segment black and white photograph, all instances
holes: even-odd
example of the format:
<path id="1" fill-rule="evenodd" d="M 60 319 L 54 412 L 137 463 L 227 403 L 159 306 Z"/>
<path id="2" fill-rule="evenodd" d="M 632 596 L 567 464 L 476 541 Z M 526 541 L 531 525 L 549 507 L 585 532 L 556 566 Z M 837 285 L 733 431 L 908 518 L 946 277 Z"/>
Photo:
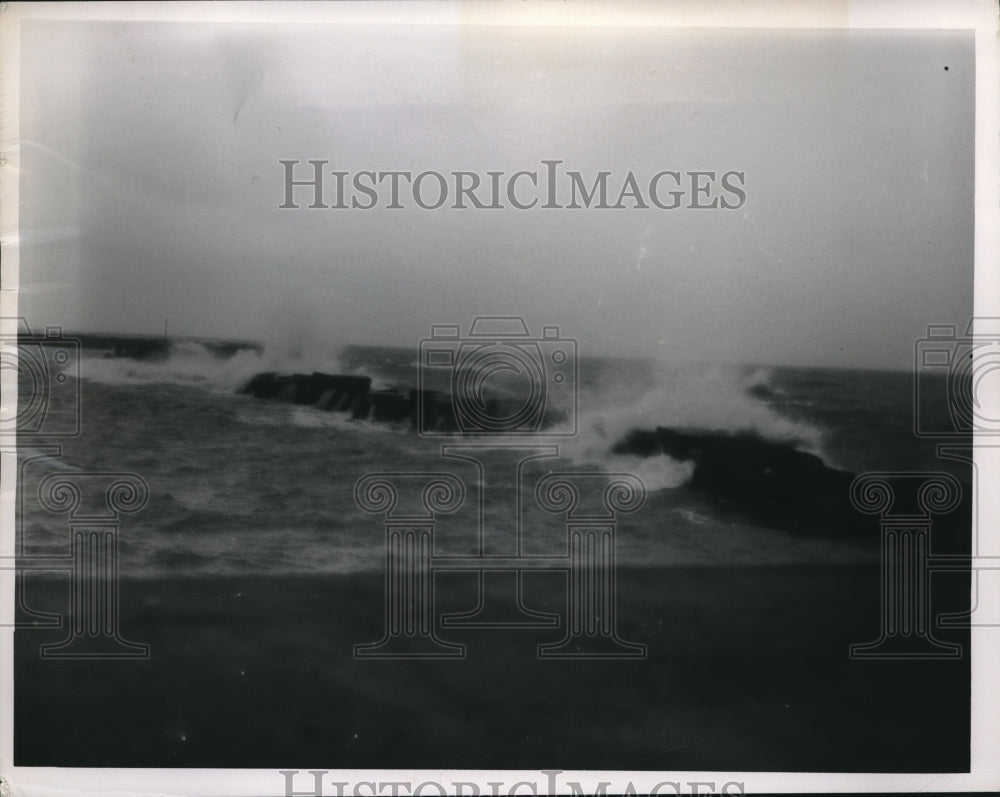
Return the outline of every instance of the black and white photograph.
<path id="1" fill-rule="evenodd" d="M 777 3 L 600 7 L 581 3 L 1 4 L 3 327 L 0 769 L 5 796 L 49 791 L 269 795 L 699 793 L 1000 788 L 995 672 L 1000 641 L 1000 545 L 988 486 L 1000 462 L 1000 296 L 997 292 L 997 100 L 996 5 L 967 3 L 858 3 L 838 18 L 824 2 L 788 22 Z"/>

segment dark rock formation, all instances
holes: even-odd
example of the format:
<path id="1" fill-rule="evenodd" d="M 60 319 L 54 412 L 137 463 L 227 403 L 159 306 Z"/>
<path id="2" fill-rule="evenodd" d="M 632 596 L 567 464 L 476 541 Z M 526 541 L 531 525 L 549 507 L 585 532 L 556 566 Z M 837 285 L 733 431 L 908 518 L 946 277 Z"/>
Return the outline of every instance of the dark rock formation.
<path id="1" fill-rule="evenodd" d="M 370 391 L 371 379 L 365 376 L 329 376 L 323 384 L 324 389 L 315 403 L 317 408 L 327 411 L 353 412 L 359 401 Z"/>
<path id="2" fill-rule="evenodd" d="M 266 372 L 255 375 L 237 391 L 242 394 L 251 395 L 258 398 L 275 398 L 294 380 L 295 376 L 288 374 L 279 374 L 275 372 Z"/>
<path id="3" fill-rule="evenodd" d="M 482 407 L 466 408 L 465 425 L 460 424 L 453 397 L 445 392 L 434 390 L 398 389 L 372 391 L 370 377 L 353 375 L 334 375 L 317 372 L 310 374 L 285 374 L 267 372 L 254 375 L 237 392 L 247 395 L 301 405 L 311 405 L 324 411 L 348 413 L 354 419 L 386 423 L 400 423 L 408 421 L 415 429 L 428 434 L 455 434 L 462 428 L 474 432 L 481 428 L 480 419 L 497 419 L 501 427 L 489 431 L 503 431 L 503 419 L 518 418 L 523 409 L 523 400 L 509 397 L 486 396 Z M 551 410 L 544 420 L 549 421 L 560 420 L 562 414 Z M 518 426 L 516 431 L 524 431 L 523 426 Z"/>
<path id="4" fill-rule="evenodd" d="M 165 339 L 137 339 L 135 340 L 125 340 L 118 343 L 110 356 L 147 361 L 164 361 L 170 356 L 170 342 Z"/>
<path id="5" fill-rule="evenodd" d="M 749 433 L 733 435 L 705 432 L 682 432 L 659 426 L 655 431 L 634 431 L 615 446 L 615 452 L 649 457 L 663 453 L 674 459 L 693 462 L 695 467 L 690 484 L 692 488 L 717 497 L 723 506 L 741 515 L 774 528 L 805 532 L 868 533 L 871 521 L 853 509 L 849 495 L 853 474 L 827 467 L 819 457 L 795 449 L 791 444 L 771 442 Z"/>
<path id="6" fill-rule="evenodd" d="M 419 420 L 419 428 L 424 431 L 435 433 L 448 433 L 455 432 L 458 428 L 451 396 L 444 392 L 433 390 L 412 390 L 411 395 L 413 399 L 415 408 L 415 420 Z"/>
<path id="7" fill-rule="evenodd" d="M 315 372 L 311 374 L 280 374 L 273 371 L 255 375 L 237 391 L 260 398 L 275 398 L 282 401 L 303 405 L 315 405 L 324 410 L 346 410 L 351 408 L 352 402 L 368 393 L 371 385 L 371 378 L 363 376 L 339 376 Z"/>
<path id="8" fill-rule="evenodd" d="M 416 427 L 416 391 L 405 391 L 393 390 L 371 391 L 371 377 L 352 375 L 334 375 L 317 372 L 310 374 L 280 374 L 273 371 L 255 375 L 239 389 L 238 393 L 301 405 L 312 405 L 324 411 L 349 413 L 355 419 L 391 423 L 408 421 Z"/>
<path id="9" fill-rule="evenodd" d="M 778 394 L 773 389 L 766 385 L 760 384 L 756 384 L 746 389 L 747 394 L 762 401 L 768 402 L 778 398 Z"/>
<path id="10" fill-rule="evenodd" d="M 296 377 L 294 395 L 290 400 L 297 404 L 310 405 L 317 405 L 319 401 L 331 391 L 338 392 L 350 397 L 355 397 L 363 395 L 370 390 L 371 382 L 370 377 L 354 376 L 339 376 L 315 372 L 310 375 Z M 330 396 L 327 401 L 333 400 L 334 396 Z"/>
<path id="11" fill-rule="evenodd" d="M 354 411 L 355 418 L 379 422 L 395 423 L 405 421 L 415 422 L 415 404 L 411 394 L 394 391 L 371 391 L 363 397 Z"/>
<path id="12" fill-rule="evenodd" d="M 101 350 L 105 358 L 126 358 L 149 361 L 161 361 L 167 359 L 173 354 L 174 343 L 191 343 L 199 345 L 211 356 L 221 360 L 228 359 L 241 352 L 248 351 L 261 355 L 264 347 L 257 342 L 210 339 L 183 336 L 173 337 L 158 336 L 154 337 L 107 333 L 67 333 L 66 338 L 76 340 L 83 350 Z"/>

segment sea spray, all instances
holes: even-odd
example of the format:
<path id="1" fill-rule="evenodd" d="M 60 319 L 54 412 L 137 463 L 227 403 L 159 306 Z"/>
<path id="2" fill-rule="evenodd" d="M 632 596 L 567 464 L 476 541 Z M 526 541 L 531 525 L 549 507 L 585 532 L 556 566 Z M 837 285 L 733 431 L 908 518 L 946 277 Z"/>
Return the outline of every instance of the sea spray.
<path id="1" fill-rule="evenodd" d="M 111 385 L 146 384 L 172 384 L 202 388 L 217 392 L 232 393 L 257 373 L 269 371 L 288 373 L 311 373 L 317 371 L 330 374 L 349 373 L 372 376 L 374 389 L 381 389 L 385 383 L 362 367 L 344 365 L 342 346 L 314 341 L 307 345 L 302 342 L 280 340 L 265 346 L 262 353 L 251 349 L 241 350 L 228 357 L 220 357 L 204 344 L 196 341 L 175 341 L 171 343 L 167 357 L 159 360 L 146 360 L 108 355 L 102 352 L 87 352 L 83 360 L 81 378 Z"/>
<path id="2" fill-rule="evenodd" d="M 109 385 L 150 384 L 173 384 L 225 392 L 231 392 L 254 373 L 266 368 L 268 358 L 252 350 L 243 350 L 227 358 L 220 358 L 200 343 L 185 341 L 171 343 L 168 357 L 162 360 L 148 361 L 124 357 L 113 357 L 100 352 L 85 352 L 81 369 L 81 378 Z"/>
<path id="3" fill-rule="evenodd" d="M 665 454 L 644 458 L 615 452 L 614 447 L 634 430 L 651 430 L 661 427 L 710 431 L 731 435 L 751 433 L 771 442 L 785 443 L 823 458 L 823 432 L 815 426 L 783 416 L 758 397 L 762 387 L 778 393 L 771 385 L 773 374 L 769 369 L 713 365 L 631 362 L 605 368 L 585 382 L 580 401 L 579 433 L 563 443 L 563 454 L 577 465 L 632 472 L 642 478 L 650 491 L 680 486 L 689 479 L 693 471 L 691 463 L 677 461 Z"/>
<path id="4" fill-rule="evenodd" d="M 792 419 L 770 406 L 782 393 L 772 369 L 585 357 L 580 362 L 580 389 L 574 407 L 556 407 L 562 413 L 575 412 L 576 433 L 551 437 L 555 429 L 541 428 L 537 440 L 559 444 L 561 454 L 576 467 L 638 474 L 650 491 L 674 488 L 686 483 L 692 475 L 692 464 L 663 454 L 645 458 L 614 450 L 631 431 L 665 428 L 708 431 L 729 435 L 752 433 L 764 440 L 788 444 L 829 461 L 822 451 L 823 435 L 820 429 L 803 421 Z M 167 359 L 153 362 L 91 354 L 84 359 L 83 377 L 107 384 L 175 384 L 204 389 L 214 393 L 232 393 L 260 372 L 349 374 L 370 376 L 374 391 L 397 386 L 407 387 L 415 383 L 416 371 L 411 350 L 402 348 L 343 346 L 307 336 L 285 334 L 268 341 L 262 353 L 248 349 L 223 359 L 197 341 L 174 341 Z M 278 422 L 321 428 L 342 427 L 349 419 L 303 408 L 296 413 L 278 413 Z M 565 391 L 557 396 L 566 400 Z"/>

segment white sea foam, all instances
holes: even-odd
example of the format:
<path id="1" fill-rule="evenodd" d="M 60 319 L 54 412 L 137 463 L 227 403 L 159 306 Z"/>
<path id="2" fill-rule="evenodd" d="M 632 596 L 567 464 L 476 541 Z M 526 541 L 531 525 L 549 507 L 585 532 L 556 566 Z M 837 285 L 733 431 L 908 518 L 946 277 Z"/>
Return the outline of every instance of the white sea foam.
<path id="1" fill-rule="evenodd" d="M 740 367 L 605 360 L 583 361 L 580 366 L 587 369 L 587 378 L 578 398 L 577 433 L 558 439 L 561 454 L 577 466 L 638 475 L 651 492 L 683 485 L 693 473 L 693 463 L 674 460 L 665 454 L 645 458 L 615 452 L 615 446 L 634 430 L 652 431 L 658 427 L 728 434 L 752 433 L 764 440 L 789 444 L 822 457 L 822 430 L 804 422 L 791 419 L 772 409 L 761 395 L 783 395 L 772 370 L 761 367 L 751 371 Z M 108 384 L 171 383 L 200 387 L 215 392 L 232 393 L 256 373 L 271 371 L 286 373 L 360 373 L 372 377 L 374 389 L 381 389 L 388 382 L 375 367 L 345 368 L 342 347 L 306 337 L 289 336 L 269 343 L 263 354 L 245 349 L 224 360 L 198 342 L 174 342 L 169 358 L 157 362 L 89 355 L 83 363 L 83 377 Z M 351 421 L 344 416 L 300 408 L 281 417 L 281 423 L 320 428 L 340 427 Z M 384 431 L 379 424 L 352 424 L 352 429 Z M 570 397 L 564 390 L 553 398 L 565 400 Z"/>
<path id="2" fill-rule="evenodd" d="M 563 445 L 563 453 L 576 464 L 594 466 L 607 470 L 625 470 L 641 477 L 650 491 L 683 485 L 693 471 L 692 463 L 676 461 L 666 455 L 645 458 L 616 454 L 613 448 L 633 430 L 653 430 L 660 426 L 682 430 L 686 429 L 727 434 L 752 433 L 765 440 L 790 444 L 804 451 L 822 456 L 823 434 L 817 427 L 782 416 L 748 391 L 753 386 L 771 387 L 773 373 L 765 368 L 747 374 L 743 368 L 728 366 L 675 365 L 659 363 L 638 382 L 603 380 L 581 397 L 580 406 L 590 408 L 580 413 L 578 433 Z"/>

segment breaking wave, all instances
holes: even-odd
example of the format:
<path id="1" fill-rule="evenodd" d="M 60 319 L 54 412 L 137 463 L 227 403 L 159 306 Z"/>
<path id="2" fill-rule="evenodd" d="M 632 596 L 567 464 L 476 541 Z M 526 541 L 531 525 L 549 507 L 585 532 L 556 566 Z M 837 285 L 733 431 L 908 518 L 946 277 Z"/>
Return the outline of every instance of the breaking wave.
<path id="1" fill-rule="evenodd" d="M 693 463 L 676 460 L 665 454 L 648 457 L 616 453 L 613 448 L 633 431 L 665 427 L 677 430 L 695 430 L 733 436 L 751 434 L 765 441 L 780 443 L 823 458 L 823 433 L 818 427 L 780 415 L 765 401 L 768 395 L 781 395 L 781 389 L 774 385 L 774 373 L 768 369 L 749 370 L 739 366 L 676 365 L 656 362 L 652 367 L 630 374 L 612 369 L 581 395 L 580 406 L 588 408 L 580 413 L 578 434 L 567 441 L 563 451 L 575 464 L 595 466 L 611 471 L 621 470 L 640 476 L 649 491 L 677 487 L 685 483 L 693 473 Z"/>
<path id="2" fill-rule="evenodd" d="M 564 390 L 549 390 L 548 399 L 565 411 L 576 405 L 576 434 L 546 439 L 546 443 L 559 442 L 561 453 L 576 466 L 636 474 L 650 491 L 675 488 L 690 480 L 694 465 L 663 454 L 644 457 L 614 451 L 630 432 L 661 427 L 729 435 L 750 435 L 824 458 L 822 429 L 790 418 L 770 406 L 785 394 L 771 369 L 592 358 L 580 361 L 581 383 L 577 402 Z M 173 342 L 165 358 L 149 361 L 91 353 L 83 362 L 82 377 L 109 384 L 175 384 L 199 387 L 213 392 L 232 393 L 255 374 L 262 372 L 352 374 L 371 376 L 373 390 L 414 380 L 412 352 L 361 347 L 346 348 L 308 338 L 270 341 L 264 350 L 243 349 L 224 359 L 203 342 Z M 290 424 L 323 428 L 343 425 L 345 419 L 303 409 L 282 415 Z"/>

